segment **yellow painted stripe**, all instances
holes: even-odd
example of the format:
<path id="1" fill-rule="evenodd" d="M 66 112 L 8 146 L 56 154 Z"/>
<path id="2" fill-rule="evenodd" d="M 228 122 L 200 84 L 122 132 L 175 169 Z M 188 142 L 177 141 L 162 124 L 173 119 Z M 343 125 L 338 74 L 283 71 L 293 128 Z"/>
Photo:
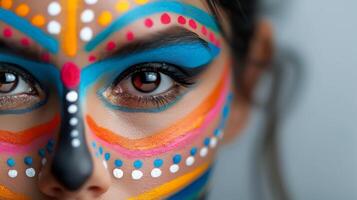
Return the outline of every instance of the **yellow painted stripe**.
<path id="1" fill-rule="evenodd" d="M 151 190 L 139 195 L 135 197 L 129 198 L 129 200 L 148 200 L 161 199 L 166 197 L 193 182 L 195 180 L 199 178 L 204 172 L 208 170 L 210 163 L 205 163 L 197 168 L 193 171 L 178 178 L 166 183 Z"/>
<path id="2" fill-rule="evenodd" d="M 2 185 L 0 185 L 0 199 L 3 200 L 30 200 L 30 198 L 25 196 L 21 194 L 16 194 L 18 193 L 13 192 L 9 189 L 6 187 Z"/>
<path id="3" fill-rule="evenodd" d="M 66 2 L 66 20 L 64 26 L 64 33 L 62 45 L 64 52 L 69 56 L 75 56 L 77 52 L 77 37 L 78 39 L 77 30 L 77 13 L 79 5 L 79 0 L 65 0 Z"/>

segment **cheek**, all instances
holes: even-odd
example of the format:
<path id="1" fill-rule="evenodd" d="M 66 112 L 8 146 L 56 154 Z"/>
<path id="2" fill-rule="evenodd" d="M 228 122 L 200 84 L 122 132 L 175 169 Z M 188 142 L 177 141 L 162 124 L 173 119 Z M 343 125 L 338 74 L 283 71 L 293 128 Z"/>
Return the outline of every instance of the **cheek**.
<path id="1" fill-rule="evenodd" d="M 23 183 L 33 183 L 40 171 L 42 165 L 46 163 L 48 158 L 53 152 L 55 144 L 53 137 L 57 131 L 60 121 L 59 115 L 54 115 L 56 116 L 46 122 L 36 126 L 19 131 L 0 130 L 0 156 L 1 164 L 0 162 L 1 169 L 0 180 L 12 182 L 14 180 Z"/>
<path id="2" fill-rule="evenodd" d="M 115 179 L 124 181 L 135 188 L 153 188 L 160 187 L 160 184 L 173 181 L 190 173 L 196 171 L 200 171 L 194 176 L 189 176 L 192 178 L 186 178 L 187 182 L 184 186 L 196 179 L 206 171 L 213 162 L 215 152 L 219 142 L 223 137 L 223 130 L 229 111 L 231 101 L 230 88 L 230 81 L 226 71 L 219 83 L 205 100 L 196 108 L 184 118 L 172 124 L 169 128 L 151 136 L 140 139 L 130 139 L 120 136 L 120 134 L 105 128 L 94 120 L 92 116 L 87 116 L 86 120 L 89 130 L 92 135 L 93 141 L 91 145 L 92 151 L 96 158 L 101 159 L 104 166 L 110 171 Z M 178 188 L 171 187 L 172 191 Z"/>

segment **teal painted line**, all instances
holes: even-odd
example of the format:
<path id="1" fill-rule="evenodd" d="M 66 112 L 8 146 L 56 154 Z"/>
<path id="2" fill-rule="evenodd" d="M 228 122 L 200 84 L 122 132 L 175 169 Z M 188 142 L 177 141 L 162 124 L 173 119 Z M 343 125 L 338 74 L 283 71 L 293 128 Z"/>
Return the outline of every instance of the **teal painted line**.
<path id="1" fill-rule="evenodd" d="M 0 8 L 0 21 L 2 21 L 10 25 L 28 36 L 38 43 L 50 52 L 53 53 L 57 53 L 59 49 L 59 45 L 57 41 L 53 38 L 38 28 L 33 26 L 32 24 L 25 19 L 22 18 L 13 13 L 13 12 Z"/>
<path id="2" fill-rule="evenodd" d="M 219 30 L 218 26 L 214 17 L 210 15 L 204 11 L 193 6 L 176 1 L 164 0 L 165 1 L 160 1 L 149 3 L 139 7 L 133 9 L 116 20 L 110 25 L 89 42 L 87 44 L 85 47 L 85 51 L 90 51 L 95 48 L 112 34 L 117 31 L 125 27 L 131 23 L 137 20 L 147 16 L 162 12 L 169 12 L 174 13 L 188 17 L 193 19 L 213 30 L 214 32 L 218 32 Z"/>

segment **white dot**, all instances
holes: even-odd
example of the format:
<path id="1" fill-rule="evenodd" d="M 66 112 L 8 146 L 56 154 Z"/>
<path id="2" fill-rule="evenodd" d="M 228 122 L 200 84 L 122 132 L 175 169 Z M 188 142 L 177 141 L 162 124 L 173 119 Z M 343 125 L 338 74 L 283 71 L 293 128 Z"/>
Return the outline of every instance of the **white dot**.
<path id="1" fill-rule="evenodd" d="M 77 112 L 78 110 L 78 109 L 77 105 L 73 104 L 68 107 L 68 112 L 71 114 L 73 114 Z"/>
<path id="2" fill-rule="evenodd" d="M 50 21 L 47 26 L 48 32 L 51 34 L 59 34 L 61 30 L 61 24 L 60 26 L 59 22 L 55 21 Z"/>
<path id="3" fill-rule="evenodd" d="M 75 91 L 71 91 L 69 92 L 68 92 L 66 96 L 66 100 L 70 102 L 76 102 L 78 99 L 78 93 Z"/>
<path id="4" fill-rule="evenodd" d="M 138 180 L 142 178 L 143 176 L 143 172 L 142 172 L 139 170 L 136 170 L 132 171 L 132 177 L 134 180 Z"/>
<path id="5" fill-rule="evenodd" d="M 54 16 L 58 15 L 61 11 L 61 7 L 59 3 L 57 2 L 51 2 L 48 7 L 48 11 L 49 15 Z"/>
<path id="6" fill-rule="evenodd" d="M 205 157 L 208 153 L 208 148 L 207 147 L 203 147 L 200 151 L 200 155 L 201 157 Z"/>
<path id="7" fill-rule="evenodd" d="M 88 27 L 83 27 L 85 28 L 81 29 L 80 34 L 81 41 L 82 40 L 86 42 L 91 40 L 93 35 L 92 29 Z"/>
<path id="8" fill-rule="evenodd" d="M 77 130 L 72 130 L 71 133 L 71 137 L 73 137 L 74 138 L 79 136 L 79 131 Z"/>
<path id="9" fill-rule="evenodd" d="M 26 176 L 31 178 L 35 176 L 36 172 L 35 172 L 34 168 L 28 168 L 27 170 L 26 168 L 25 174 L 26 172 Z"/>
<path id="10" fill-rule="evenodd" d="M 81 143 L 79 139 L 75 138 L 76 139 L 73 139 L 71 143 L 73 147 L 77 148 L 78 147 L 79 147 Z"/>
<path id="11" fill-rule="evenodd" d="M 171 173 L 175 173 L 179 171 L 180 168 L 179 167 L 177 164 L 172 164 L 174 165 L 171 165 L 169 170 L 170 170 Z"/>
<path id="12" fill-rule="evenodd" d="M 102 163 L 106 170 L 108 167 L 108 165 L 106 161 L 104 159 Z"/>
<path id="13" fill-rule="evenodd" d="M 96 4 L 98 1 L 99 0 L 85 0 L 86 3 L 90 5 Z"/>
<path id="14" fill-rule="evenodd" d="M 117 168 L 113 170 L 113 174 L 115 178 L 119 179 L 123 177 L 124 174 L 122 170 Z"/>
<path id="15" fill-rule="evenodd" d="M 81 21 L 84 23 L 88 23 L 92 21 L 93 21 L 93 20 L 95 16 L 93 11 L 89 9 L 84 10 L 81 14 Z"/>
<path id="16" fill-rule="evenodd" d="M 195 160 L 195 158 L 193 156 L 189 156 L 186 160 L 186 165 L 188 166 L 192 166 L 194 164 Z"/>
<path id="17" fill-rule="evenodd" d="M 13 178 L 17 177 L 18 173 L 16 170 L 9 170 L 8 172 L 8 176 L 12 178 Z"/>
<path id="18" fill-rule="evenodd" d="M 154 178 L 160 177 L 162 173 L 161 169 L 157 168 L 154 168 L 151 172 L 151 176 Z"/>
<path id="19" fill-rule="evenodd" d="M 78 123 L 78 118 L 74 117 L 72 117 L 69 122 L 71 126 L 76 126 Z"/>
<path id="20" fill-rule="evenodd" d="M 41 160 L 41 164 L 44 165 L 47 163 L 47 159 L 45 158 L 44 158 Z"/>
<path id="21" fill-rule="evenodd" d="M 211 148 L 215 148 L 217 145 L 217 138 L 216 137 L 212 137 L 210 140 L 210 144 L 209 144 Z"/>

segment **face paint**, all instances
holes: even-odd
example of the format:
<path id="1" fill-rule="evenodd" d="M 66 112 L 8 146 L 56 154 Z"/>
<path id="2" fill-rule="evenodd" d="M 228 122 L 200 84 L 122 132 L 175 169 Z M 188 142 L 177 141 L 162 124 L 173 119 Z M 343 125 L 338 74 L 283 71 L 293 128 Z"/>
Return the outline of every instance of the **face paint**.
<path id="1" fill-rule="evenodd" d="M 32 128 L 17 132 L 6 131 L 4 130 L 0 130 L 0 153 L 2 154 L 4 153 L 12 155 L 30 152 L 33 147 L 43 143 L 44 140 L 48 140 L 51 136 L 50 134 L 54 132 L 54 130 L 58 127 L 60 120 L 59 115 L 56 115 L 52 120 L 44 124 L 33 127 Z"/>
<path id="2" fill-rule="evenodd" d="M 93 119 L 89 116 L 86 117 L 88 126 L 92 130 L 94 135 L 104 144 L 109 148 L 114 150 L 124 156 L 129 158 L 146 157 L 150 157 L 167 152 L 171 150 L 186 146 L 192 141 L 201 136 L 201 135 L 207 127 L 216 118 L 224 104 L 228 93 L 228 87 L 229 81 L 227 72 L 225 72 L 216 88 L 202 104 L 186 117 L 178 122 L 174 125 L 161 132 L 142 139 L 132 140 L 120 136 L 120 134 L 110 131 L 97 125 Z"/>
<path id="3" fill-rule="evenodd" d="M 220 103 L 221 99 L 215 102 L 215 108 L 211 109 L 210 112 L 216 109 L 220 110 L 220 115 L 213 112 L 206 114 L 210 115 L 221 118 L 215 130 L 211 135 L 213 136 L 203 137 L 203 129 L 199 134 L 203 141 L 199 145 L 191 147 L 189 151 L 178 154 L 172 154 L 172 163 L 162 163 L 164 159 L 156 158 L 153 161 L 151 172 L 146 172 L 141 169 L 144 160 L 147 160 L 163 154 L 165 152 L 157 152 L 157 154 L 152 154 L 146 155 L 145 152 L 153 153 L 155 151 L 149 150 L 141 150 L 131 151 L 138 154 L 125 154 L 126 152 L 130 152 L 130 150 L 124 148 L 119 145 L 107 145 L 107 143 L 100 139 L 92 144 L 96 157 L 104 157 L 103 162 L 104 166 L 108 166 L 108 163 L 113 162 L 114 167 L 113 172 L 113 176 L 117 179 L 122 179 L 127 174 L 131 174 L 132 180 L 139 180 L 148 173 L 154 180 L 164 174 L 176 174 L 183 166 L 190 167 L 197 163 L 199 163 L 198 158 L 204 159 L 208 154 L 210 150 L 216 148 L 218 144 L 218 140 L 223 138 L 223 134 L 222 130 L 224 129 L 225 123 L 229 115 L 229 109 L 232 98 L 231 94 L 228 95 L 228 86 L 229 78 L 227 78 L 227 72 L 225 72 L 221 79 L 221 83 L 218 85 L 224 85 L 226 89 L 222 90 L 222 86 L 217 86 L 215 91 L 210 95 L 214 97 L 219 96 L 219 99 L 223 98 L 224 106 Z M 108 150 L 116 151 L 120 146 L 122 151 L 117 151 L 118 155 L 123 156 L 128 159 L 137 159 L 137 160 L 133 161 L 133 169 L 128 171 L 126 171 L 121 167 L 130 165 L 130 163 L 125 163 L 120 159 L 112 158 L 111 153 L 107 152 L 100 144 L 104 144 Z M 190 143 L 182 144 L 181 148 L 189 146 L 194 141 L 199 139 L 198 137 L 194 138 L 190 137 Z M 176 151 L 180 151 L 180 147 L 169 149 L 167 153 Z M 116 135 L 111 138 L 107 138 L 107 142 L 115 141 Z M 166 140 L 163 138 L 159 139 L 153 140 L 154 144 L 161 140 Z M 180 131 L 183 129 L 175 129 L 180 133 L 186 134 Z M 164 144 L 162 148 L 166 148 L 169 144 Z M 223 94 L 217 96 L 216 92 Z M 92 130 L 95 135 L 97 130 Z M 90 123 L 88 123 L 89 127 L 92 128 Z M 190 125 L 195 124 L 191 121 Z M 122 144 L 127 145 L 124 141 Z M 169 171 L 165 171 L 166 168 Z"/>
<path id="4" fill-rule="evenodd" d="M 46 34 L 40 29 L 36 27 L 35 27 L 29 22 L 21 17 L 18 16 L 10 11 L 0 8 L 0 21 L 2 21 L 12 26 L 23 33 L 27 35 L 34 40 L 39 44 L 52 53 L 57 53 L 58 51 L 58 42 L 54 39 Z"/>
<path id="5" fill-rule="evenodd" d="M 203 179 L 205 179 L 205 172 L 207 173 L 208 170 L 210 165 L 209 163 L 204 163 L 206 164 L 201 165 L 191 172 L 184 175 L 164 184 L 140 195 L 135 197 L 129 198 L 130 200 L 153 199 L 161 199 L 166 198 L 171 194 L 175 192 L 179 189 L 184 187 L 188 185 L 198 178 L 203 175 Z M 178 197 L 182 197 L 184 195 L 183 194 L 179 192 L 175 195 Z M 187 197 L 188 193 L 187 192 L 187 187 L 185 196 Z M 191 189 L 195 189 L 196 190 L 200 188 L 189 188 Z M 180 198 L 182 199 L 186 199 L 187 198 Z M 199 180 L 202 181 L 206 181 L 204 180 Z"/>
<path id="6" fill-rule="evenodd" d="M 113 33 L 125 27 L 131 23 L 137 20 L 145 17 L 151 15 L 164 12 L 169 12 L 189 17 L 208 27 L 216 32 L 219 30 L 213 17 L 209 15 L 205 12 L 195 7 L 180 2 L 174 1 L 156 1 L 133 9 L 119 18 L 111 24 L 88 43 L 85 48 L 88 52 L 92 50 L 107 38 Z M 161 23 L 166 24 L 170 23 L 171 19 L 169 15 L 165 13 L 161 17 Z"/>
<path id="7" fill-rule="evenodd" d="M 187 68 L 193 68 L 200 67 L 207 64 L 213 60 L 219 53 L 219 49 L 213 45 L 209 45 L 208 49 L 202 45 L 198 43 L 193 43 L 191 44 L 186 44 L 174 45 L 146 51 L 135 54 L 125 56 L 106 60 L 105 61 L 96 63 L 87 67 L 82 71 L 81 92 L 81 97 L 85 97 L 85 90 L 96 81 L 97 78 L 102 76 L 105 74 L 112 74 L 112 75 L 104 88 L 99 91 L 99 94 L 110 85 L 120 73 L 121 73 L 128 67 L 134 65 L 138 63 L 153 62 L 163 62 L 170 63 Z"/>
<path id="8" fill-rule="evenodd" d="M 0 185 L 0 199 L 11 200 L 30 200 L 31 198 L 21 194 L 16 193 L 12 191 L 8 188 L 2 185 Z"/>
<path id="9" fill-rule="evenodd" d="M 78 190 L 87 180 L 91 175 L 93 171 L 93 162 L 89 152 L 85 138 L 83 121 L 78 95 L 78 88 L 80 80 L 80 70 L 74 63 L 66 62 L 62 68 L 61 77 L 64 87 L 64 91 L 62 109 L 62 120 L 57 148 L 53 158 L 53 162 L 51 168 L 52 173 L 63 186 L 72 191 Z"/>
<path id="10" fill-rule="evenodd" d="M 77 53 L 77 25 L 77 13 L 79 2 L 79 0 L 66 0 L 66 10 L 67 12 L 66 17 L 66 21 L 64 29 L 64 33 L 63 44 L 62 44 L 64 52 L 69 56 L 72 57 L 76 55 Z"/>

